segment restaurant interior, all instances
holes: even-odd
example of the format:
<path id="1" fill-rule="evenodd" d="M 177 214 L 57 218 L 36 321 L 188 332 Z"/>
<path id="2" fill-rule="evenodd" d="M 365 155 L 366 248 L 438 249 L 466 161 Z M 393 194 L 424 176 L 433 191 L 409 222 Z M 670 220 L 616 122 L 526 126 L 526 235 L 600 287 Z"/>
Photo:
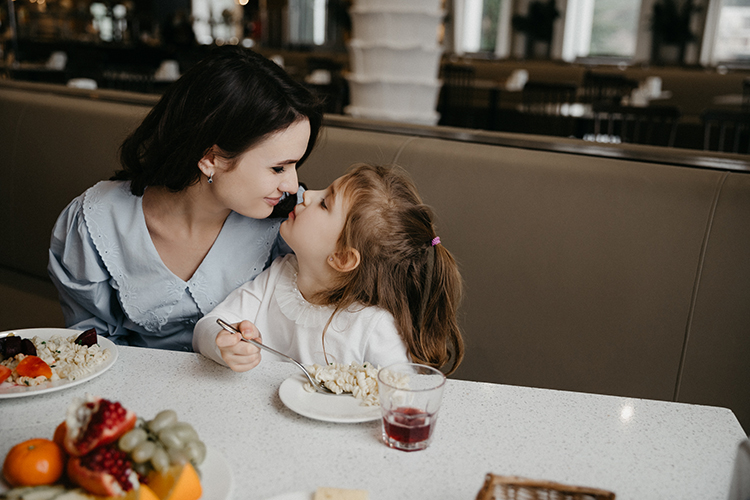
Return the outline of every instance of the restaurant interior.
<path id="1" fill-rule="evenodd" d="M 606 2 L 586 13 L 571 14 L 573 9 L 583 9 L 575 1 L 553 3 L 550 13 L 542 8 L 547 5 L 537 0 L 474 0 L 415 2 L 410 8 L 416 12 L 396 15 L 393 12 L 368 13 L 366 4 L 355 6 L 345 0 L 174 0 L 162 1 L 18 0 L 1 6 L 3 77 L 13 79 L 160 94 L 171 81 L 200 59 L 213 44 L 240 43 L 277 60 L 292 75 L 326 98 L 328 113 L 506 132 L 571 137 L 605 143 L 607 140 L 694 149 L 748 153 L 749 55 L 745 49 L 748 29 L 727 24 L 730 17 L 741 18 L 750 7 L 742 7 L 742 2 L 646 0 L 629 8 L 608 6 Z M 614 29 L 608 16 L 623 16 L 620 25 L 630 27 Z M 398 101 L 401 94 L 413 109 L 405 111 Z M 404 2 L 390 2 L 397 14 Z M 411 29 L 403 29 L 398 23 L 401 18 Z M 588 27 L 588 40 L 578 32 Z M 580 16 L 589 20 L 584 28 Z"/>
<path id="2" fill-rule="evenodd" d="M 735 443 L 750 431 L 750 258 L 750 3 L 744 0 L 300 0 L 10 0 L 0 4 L 0 328 L 65 327 L 57 292 L 47 273 L 50 231 L 61 210 L 74 198 L 118 168 L 117 147 L 177 78 L 219 45 L 238 44 L 262 53 L 323 99 L 326 112 L 318 144 L 299 172 L 300 181 L 314 188 L 326 186 L 353 162 L 396 163 L 407 169 L 437 216 L 440 239 L 458 261 L 466 290 L 459 317 L 466 343 L 465 361 L 451 377 L 445 424 L 467 440 L 438 441 L 422 454 L 451 481 L 446 488 L 402 457 L 383 456 L 376 473 L 411 474 L 428 486 L 417 487 L 400 478 L 387 486 L 349 459 L 343 469 L 361 477 L 378 498 L 398 498 L 397 487 L 418 498 L 462 498 L 483 480 L 467 479 L 462 471 L 495 473 L 491 459 L 522 475 L 616 490 L 617 498 L 727 498 L 737 455 Z M 195 360 L 123 349 L 121 358 L 159 371 L 192 369 L 208 376 L 196 382 L 208 401 L 243 386 Z M 296 445 L 300 424 L 319 449 L 351 456 L 336 440 L 351 439 L 372 453 L 350 426 L 284 419 L 284 444 Z M 223 434 L 206 414 L 204 421 L 235 459 L 248 453 L 235 437 Z M 282 402 L 251 411 L 271 429 Z M 258 480 L 258 498 L 269 498 L 277 486 L 271 473 Z M 95 383 L 135 399 L 136 388 L 104 380 Z M 235 485 L 250 489 L 256 484 L 233 462 Z M 303 490 L 316 481 L 311 470 L 296 471 Z M 251 458 L 263 468 L 279 462 L 267 442 L 265 461 Z M 258 370 L 262 382 L 284 370 L 272 365 Z M 466 429 L 456 421 L 467 407 L 476 412 Z M 228 404 L 239 414 L 250 396 L 244 394 Z M 113 368 L 122 376 L 141 377 L 134 366 Z M 626 398 L 615 412 L 602 397 Z M 209 386 L 216 377 L 227 385 L 215 395 Z M 21 423 L 25 410 L 14 401 L 13 418 Z M 144 395 L 150 409 L 162 393 Z M 510 449 L 521 465 L 502 455 Z M 509 410 L 506 397 L 520 397 Z M 491 427 L 486 439 L 476 429 Z"/>

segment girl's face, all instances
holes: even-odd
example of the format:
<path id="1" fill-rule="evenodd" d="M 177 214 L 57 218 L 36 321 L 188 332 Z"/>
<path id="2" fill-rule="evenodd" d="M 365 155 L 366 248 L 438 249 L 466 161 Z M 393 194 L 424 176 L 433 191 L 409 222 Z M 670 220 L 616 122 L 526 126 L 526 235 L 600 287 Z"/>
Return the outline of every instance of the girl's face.
<path id="1" fill-rule="evenodd" d="M 287 243 L 295 252 L 299 260 L 323 263 L 336 252 L 336 245 L 345 223 L 348 211 L 348 204 L 337 180 L 324 191 L 305 190 L 303 203 L 298 204 L 287 220 L 283 222 L 280 228 L 281 235 Z"/>
<path id="2" fill-rule="evenodd" d="M 268 217 L 284 193 L 296 195 L 298 188 L 296 165 L 306 150 L 310 135 L 310 123 L 305 119 L 294 123 L 286 129 L 274 133 L 263 141 L 241 155 L 237 160 L 234 169 L 227 161 L 215 160 L 215 171 L 211 190 L 222 205 L 244 216 L 259 219 Z"/>

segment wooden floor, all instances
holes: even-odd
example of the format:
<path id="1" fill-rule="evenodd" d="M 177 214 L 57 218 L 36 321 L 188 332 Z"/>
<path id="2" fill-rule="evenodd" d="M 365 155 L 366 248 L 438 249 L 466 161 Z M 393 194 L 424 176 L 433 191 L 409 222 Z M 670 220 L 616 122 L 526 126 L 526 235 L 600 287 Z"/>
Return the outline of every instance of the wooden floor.
<path id="1" fill-rule="evenodd" d="M 55 287 L 50 282 L 18 273 L 4 268 L 0 268 L 0 331 L 25 328 L 46 327 L 64 327 L 64 322 Z"/>

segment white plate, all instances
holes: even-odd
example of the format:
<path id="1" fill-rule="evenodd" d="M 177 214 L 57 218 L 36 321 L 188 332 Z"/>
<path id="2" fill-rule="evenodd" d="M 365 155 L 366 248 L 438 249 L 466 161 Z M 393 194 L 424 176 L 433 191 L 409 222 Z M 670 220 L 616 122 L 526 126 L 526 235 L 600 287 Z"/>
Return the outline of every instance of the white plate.
<path id="1" fill-rule="evenodd" d="M 339 396 L 308 392 L 304 387 L 306 380 L 303 375 L 299 374 L 287 378 L 281 385 L 279 389 L 279 395 L 282 401 L 289 409 L 308 418 L 330 422 L 343 423 L 356 423 L 376 420 L 381 418 L 380 406 L 362 406 L 361 401 L 350 395 Z"/>
<path id="2" fill-rule="evenodd" d="M 66 389 L 85 382 L 94 378 L 100 375 L 110 368 L 115 362 L 118 356 L 118 352 L 115 344 L 108 339 L 98 335 L 97 341 L 103 349 L 109 349 L 112 355 L 103 363 L 96 367 L 95 371 L 76 380 L 68 380 L 66 379 L 48 382 L 35 386 L 20 386 L 14 385 L 6 381 L 0 384 L 0 399 L 12 398 L 30 396 Z M 80 335 L 81 331 L 72 329 L 54 328 L 38 328 L 34 329 L 27 329 L 11 330 L 17 335 L 23 338 L 30 338 L 37 336 L 43 339 L 48 339 L 55 335 L 59 335 L 68 337 Z"/>
<path id="3" fill-rule="evenodd" d="M 225 500 L 231 497 L 232 481 L 231 468 L 225 457 L 217 451 L 209 447 L 207 451 L 205 460 L 199 467 L 201 478 L 202 493 L 201 500 Z"/>

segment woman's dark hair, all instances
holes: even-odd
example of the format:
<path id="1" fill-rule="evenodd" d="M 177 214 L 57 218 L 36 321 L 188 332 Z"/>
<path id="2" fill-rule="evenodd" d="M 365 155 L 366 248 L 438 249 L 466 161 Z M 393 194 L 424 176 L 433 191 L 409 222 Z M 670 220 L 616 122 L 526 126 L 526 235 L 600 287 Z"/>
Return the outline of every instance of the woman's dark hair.
<path id="1" fill-rule="evenodd" d="M 303 163 L 315 144 L 322 121 L 322 105 L 320 100 L 304 87 L 291 79 L 286 72 L 275 63 L 249 49 L 236 46 L 223 46 L 213 49 L 207 57 L 193 67 L 171 86 L 139 126 L 122 144 L 120 150 L 121 169 L 111 179 L 131 181 L 131 193 L 140 197 L 147 186 L 164 186 L 176 193 L 199 181 L 201 173 L 197 163 L 215 144 L 226 159 L 233 160 L 274 132 L 285 129 L 297 121 L 305 118 L 309 120 L 311 131 L 306 151 L 297 166 Z"/>

